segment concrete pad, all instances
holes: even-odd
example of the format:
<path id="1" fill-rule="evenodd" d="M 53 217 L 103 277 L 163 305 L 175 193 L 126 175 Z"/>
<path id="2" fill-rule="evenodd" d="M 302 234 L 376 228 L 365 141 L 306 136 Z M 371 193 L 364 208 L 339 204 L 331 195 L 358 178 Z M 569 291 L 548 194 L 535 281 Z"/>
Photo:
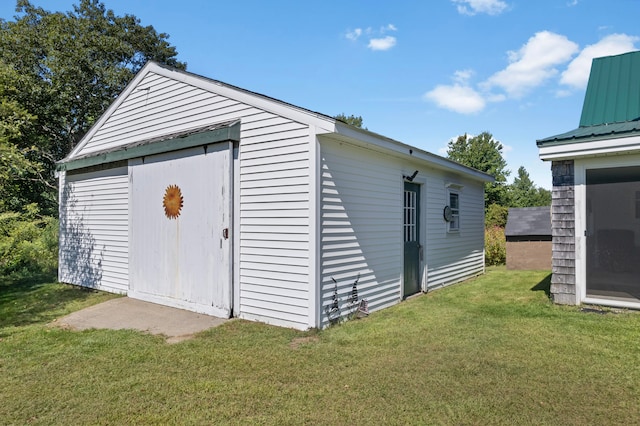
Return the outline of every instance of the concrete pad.
<path id="1" fill-rule="evenodd" d="M 52 325 L 75 330 L 98 329 L 132 329 L 150 333 L 156 335 L 162 335 L 167 336 L 167 342 L 174 343 L 191 338 L 194 334 L 219 325 L 227 321 L 227 319 L 220 318 L 134 299 L 123 297 L 110 300 L 81 310 L 56 320 Z"/>

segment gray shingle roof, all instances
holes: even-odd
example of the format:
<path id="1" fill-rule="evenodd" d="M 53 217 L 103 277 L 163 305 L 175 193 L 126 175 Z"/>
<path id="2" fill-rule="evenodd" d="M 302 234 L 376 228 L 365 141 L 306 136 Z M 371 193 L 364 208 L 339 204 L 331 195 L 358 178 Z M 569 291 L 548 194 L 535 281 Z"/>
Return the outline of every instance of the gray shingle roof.
<path id="1" fill-rule="evenodd" d="M 509 210 L 507 223 L 505 229 L 505 236 L 509 237 L 532 236 L 551 236 L 551 223 L 550 206 L 543 207 L 511 208 Z"/>

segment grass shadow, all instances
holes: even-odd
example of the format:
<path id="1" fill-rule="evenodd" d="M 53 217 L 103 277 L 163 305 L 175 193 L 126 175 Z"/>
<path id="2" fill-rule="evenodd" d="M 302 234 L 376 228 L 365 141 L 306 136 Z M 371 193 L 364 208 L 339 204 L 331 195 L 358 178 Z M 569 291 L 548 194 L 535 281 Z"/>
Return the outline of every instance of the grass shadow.
<path id="1" fill-rule="evenodd" d="M 552 274 L 550 272 L 544 279 L 539 282 L 533 287 L 532 286 L 531 291 L 544 291 L 547 297 L 551 297 L 550 289 L 551 281 Z"/>
<path id="2" fill-rule="evenodd" d="M 46 323 L 56 318 L 69 302 L 87 299 L 95 290 L 81 288 L 56 282 L 55 278 L 49 275 L 23 276 L 0 276 L 0 329 L 8 327 L 17 327 L 40 323 Z"/>

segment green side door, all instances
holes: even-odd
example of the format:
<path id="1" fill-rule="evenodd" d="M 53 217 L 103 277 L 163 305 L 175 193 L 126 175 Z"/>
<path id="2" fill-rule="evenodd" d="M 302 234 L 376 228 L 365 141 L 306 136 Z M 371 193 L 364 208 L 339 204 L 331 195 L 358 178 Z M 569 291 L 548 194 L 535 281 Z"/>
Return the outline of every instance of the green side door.
<path id="1" fill-rule="evenodd" d="M 420 240 L 420 185 L 409 182 L 404 183 L 403 229 L 404 251 L 404 287 L 403 296 L 407 297 L 420 291 L 420 253 L 421 249 Z"/>

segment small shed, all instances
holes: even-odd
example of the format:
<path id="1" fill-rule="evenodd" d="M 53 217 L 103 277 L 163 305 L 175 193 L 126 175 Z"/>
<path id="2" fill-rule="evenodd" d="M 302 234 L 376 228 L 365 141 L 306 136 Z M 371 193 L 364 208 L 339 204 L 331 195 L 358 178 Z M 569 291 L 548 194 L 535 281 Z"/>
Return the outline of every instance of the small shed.
<path id="1" fill-rule="evenodd" d="M 507 223 L 505 228 L 506 248 L 506 269 L 523 270 L 540 270 L 551 269 L 552 243 L 550 206 L 543 207 L 509 208 Z"/>
<path id="2" fill-rule="evenodd" d="M 566 304 L 588 303 L 639 309 L 640 305 L 640 51 L 593 59 L 579 126 L 565 133 L 537 140 L 540 158 L 551 163 L 553 182 L 552 196 L 553 270 L 551 285 L 551 294 L 555 302 Z"/>
<path id="3" fill-rule="evenodd" d="M 483 185 L 493 177 L 439 156 L 309 110 L 215 80 L 150 62 L 146 64 L 74 149 L 58 165 L 60 185 L 60 281 L 126 294 L 135 298 L 223 317 L 236 317 L 300 329 L 323 327 L 359 309 L 366 312 L 388 307 L 413 294 L 464 280 L 484 272 Z"/>

